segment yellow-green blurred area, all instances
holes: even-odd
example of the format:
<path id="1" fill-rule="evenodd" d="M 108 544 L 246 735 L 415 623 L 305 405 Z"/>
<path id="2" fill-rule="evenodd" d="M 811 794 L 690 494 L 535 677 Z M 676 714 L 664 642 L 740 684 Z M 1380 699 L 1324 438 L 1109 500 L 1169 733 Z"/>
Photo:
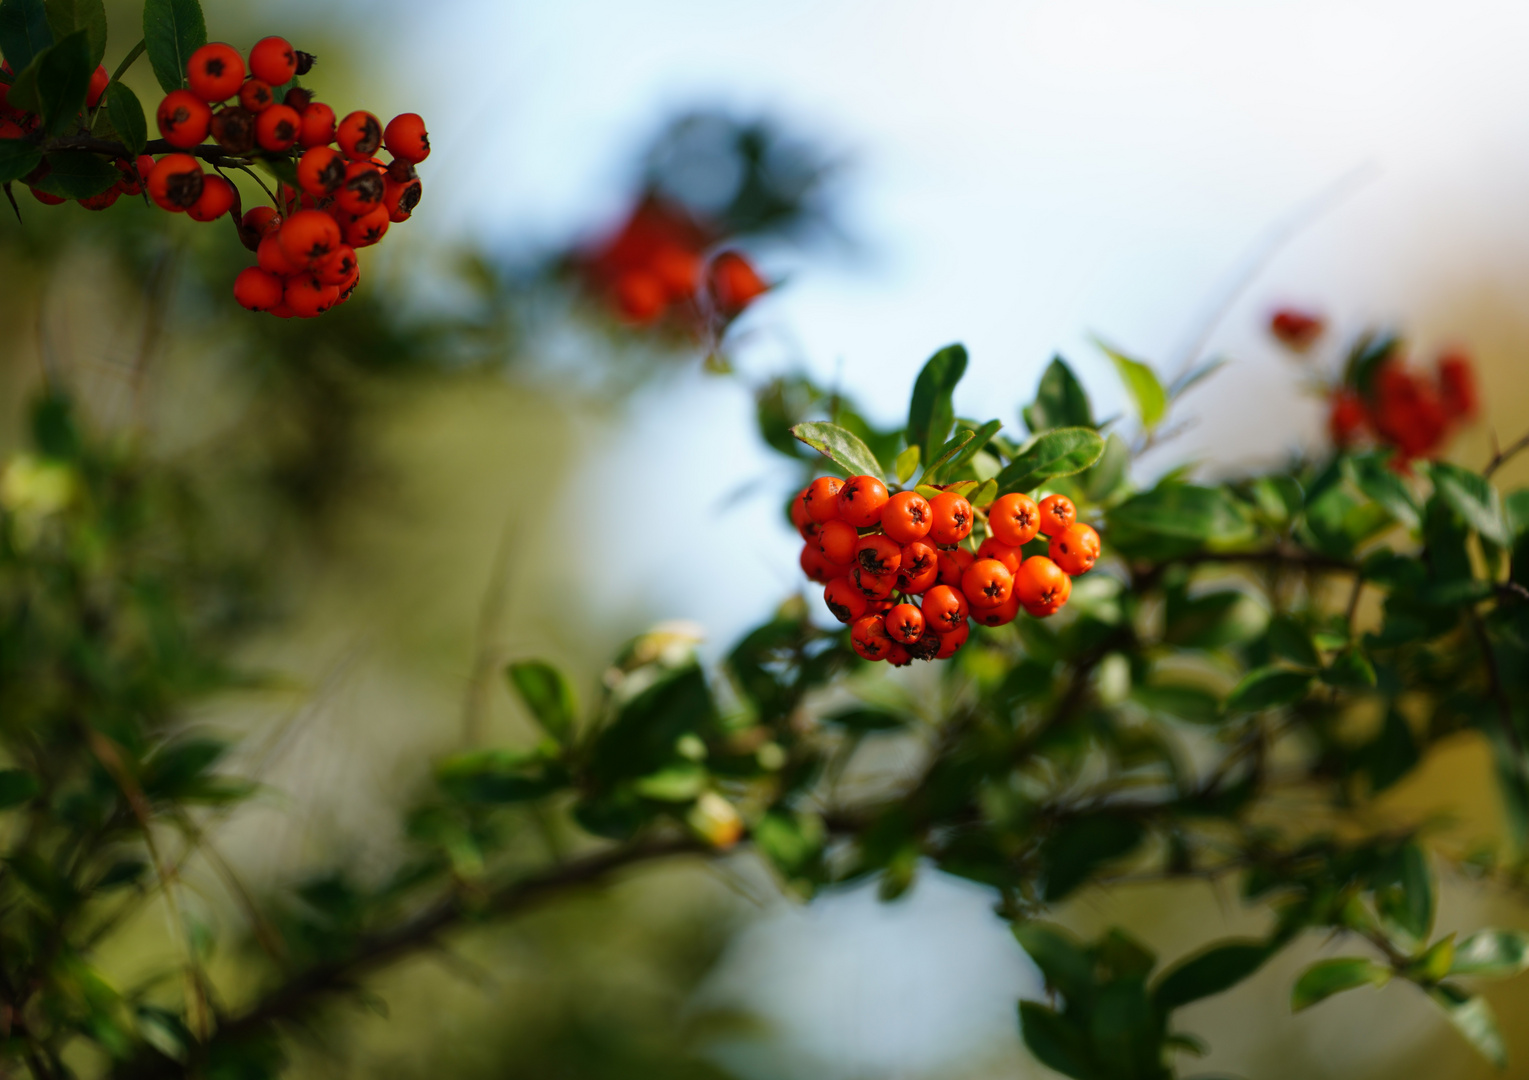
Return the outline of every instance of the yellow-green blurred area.
<path id="1" fill-rule="evenodd" d="M 235 996 L 249 987 L 247 902 L 329 864 L 378 878 L 400 860 L 402 806 L 427 787 L 431 759 L 470 743 L 522 745 L 536 737 L 499 675 L 506 660 L 535 656 L 562 664 L 588 699 L 620 644 L 663 619 L 693 624 L 709 659 L 796 589 L 795 543 L 777 512 L 790 476 L 757 445 L 747 379 L 804 366 L 854 392 L 890 425 L 921 359 L 949 339 L 974 345 L 972 399 L 1010 424 L 1050 353 L 1097 329 L 1164 358 L 1290 209 L 1377 156 L 1383 177 L 1279 249 L 1217 330 L 1216 347 L 1243 358 L 1185 404 L 1204 424 L 1149 467 L 1196 456 L 1214 473 L 1312 440 L 1321 423 L 1292 362 L 1276 360 L 1254 331 L 1271 296 L 1334 305 L 1339 324 L 1390 322 L 1420 334 L 1422 350 L 1461 340 L 1476 350 L 1488 418 L 1453 448 L 1474 465 L 1529 424 L 1523 375 L 1529 229 L 1522 209 L 1494 231 L 1482 203 L 1507 208 L 1503 173 L 1529 184 L 1529 163 L 1504 140 L 1529 133 L 1529 108 L 1499 104 L 1526 79 L 1492 68 L 1515 61 L 1527 27 L 1499 5 L 1306 4 L 1236 20 L 1205 5 L 1175 3 L 1150 16 L 1103 4 L 1071 17 L 1056 4 L 958 5 L 949 13 L 855 4 L 787 5 L 775 16 L 708 5 L 418 5 L 380 2 L 321 5 L 207 2 L 209 37 L 242 46 L 277 32 L 321 57 L 310 83 L 321 100 L 389 115 L 418 105 L 439 132 L 419 213 L 366 254 L 358 295 L 320 320 L 282 322 L 235 306 L 232 276 L 252 260 L 225 221 L 202 226 L 125 199 L 106 213 L 43 206 L 18 188 L 24 222 L 0 225 L 0 446 L 21 449 L 27 405 L 48 381 L 69 391 L 91 432 L 188 474 L 210 511 L 208 542 L 254 583 L 235 659 L 265 683 L 207 704 L 198 721 L 243 739 L 233 770 L 261 781 L 262 795 L 212 826 L 212 850 L 187 866 L 184 904 L 215 942 L 208 969 Z M 713 868 L 679 864 L 503 925 L 469 930 L 374 977 L 291 1042 L 295 1076 L 600 1078 L 1048 1076 L 1020 1047 L 1013 1000 L 1042 993 L 1038 979 L 980 888 L 931 878 L 888 907 L 862 888 L 799 905 L 747 854 Z M 701 374 L 701 353 L 584 325 L 553 293 L 517 293 L 509 267 L 610 220 L 630 193 L 631 156 L 676 108 L 769 104 L 774 69 L 809 133 L 862 151 L 843 214 L 865 246 L 851 258 L 782 244 L 763 251 L 787 283 L 740 327 L 737 380 Z M 1327 946 L 1307 939 L 1230 993 L 1188 1009 L 1179 1022 L 1212 1046 L 1197 1072 L 1255 1077 L 1494 1076 L 1408 986 L 1358 991 L 1292 1017 L 1289 985 Z M 1086 890 L 1057 915 L 1083 936 L 1125 926 L 1169 961 L 1214 937 L 1265 929 L 1225 882 Z M 1472 734 L 1445 744 L 1367 814 L 1398 825 L 1445 817 L 1432 841 L 1459 854 L 1503 838 L 1502 814 L 1485 745 Z M 1408 84 L 1476 73 L 1448 93 L 1480 148 L 1447 173 L 1420 172 L 1401 146 L 1409 104 L 1328 76 L 1371 32 L 1404 47 L 1394 78 Z M 1179 66 L 1179 78 L 1150 81 L 1156 146 L 1140 146 L 1078 70 L 1023 72 L 1049 42 L 1079 58 L 1095 45 L 1137 75 Z M 153 905 L 111 941 L 103 967 L 124 982 L 178 962 L 165 910 Z M 1313 135 L 1277 110 L 1294 58 L 1321 59 L 1328 102 L 1296 94 L 1290 107 L 1391 125 L 1373 146 L 1344 147 L 1345 123 L 1312 119 Z M 1478 882 L 1445 878 L 1438 926 L 1529 926 L 1529 911 Z M 1529 980 L 1487 987 L 1508 1042 L 1511 1076 L 1529 1076 Z M 974 67 L 960 90 L 915 109 L 895 84 L 927 62 L 939 75 Z M 135 5 L 111 3 L 110 69 L 137 38 Z M 866 783 L 897 779 L 916 749 L 872 746 Z M 794 77 L 833 58 L 825 39 L 853 60 L 842 90 Z M 1277 88 L 1214 108 L 1224 82 L 1244 83 L 1237 56 Z M 1072 194 L 1040 155 L 1076 144 Z M 1107 408 L 1119 403 L 1103 366 L 1078 365 Z M 1002 106 L 972 126 L 951 119 L 984 94 Z M 142 62 L 129 79 L 150 113 L 160 93 Z M 905 680 L 914 699 L 933 700 L 936 681 L 925 671 Z M 1238 123 L 1285 149 L 1260 157 Z M 1094 229 L 1072 247 L 1052 218 Z M 583 83 L 545 73 L 566 58 Z M 1506 488 L 1529 476 L 1522 462 L 1501 475 Z"/>

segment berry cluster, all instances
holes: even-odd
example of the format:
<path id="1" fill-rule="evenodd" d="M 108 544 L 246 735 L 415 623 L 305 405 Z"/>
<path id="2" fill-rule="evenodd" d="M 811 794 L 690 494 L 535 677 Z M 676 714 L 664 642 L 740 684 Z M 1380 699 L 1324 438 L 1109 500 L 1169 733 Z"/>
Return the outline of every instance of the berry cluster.
<path id="1" fill-rule="evenodd" d="M 667 317 L 697 324 L 711 314 L 724 321 L 734 318 L 769 287 L 748 259 L 736 250 L 724 250 L 708 259 L 706 254 L 718 238 L 679 208 L 651 195 L 639 203 L 620 228 L 582 259 L 581 268 L 590 286 L 630 324 L 652 325 Z"/>
<path id="2" fill-rule="evenodd" d="M 1021 493 L 998 497 L 982 515 L 959 493 L 942 489 L 930 499 L 911 489 L 892 494 L 873 476 L 854 476 L 844 481 L 827 476 L 816 479 L 792 501 L 791 518 L 806 542 L 799 562 L 808 579 L 825 584 L 824 601 L 837 620 L 851 625 L 851 645 L 862 658 L 903 666 L 915 659 L 950 658 L 968 640 L 968 618 L 990 627 L 1008 624 L 1022 611 L 1034 617 L 1048 617 L 1066 604 L 1071 594 L 1071 577 L 1091 570 L 1100 553 L 1100 536 L 1091 526 L 1077 521 L 1075 505 L 1057 493 L 1036 501 Z M 973 550 L 967 545 L 978 517 L 985 517 L 988 536 Z M 1022 549 L 1040 535 L 1049 539 L 1047 554 L 1025 555 Z"/>

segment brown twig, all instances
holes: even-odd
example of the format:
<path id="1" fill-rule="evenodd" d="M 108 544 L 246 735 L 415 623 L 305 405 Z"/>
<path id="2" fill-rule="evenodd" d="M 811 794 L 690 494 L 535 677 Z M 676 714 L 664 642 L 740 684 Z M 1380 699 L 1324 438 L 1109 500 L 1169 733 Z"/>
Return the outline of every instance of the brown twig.
<path id="1" fill-rule="evenodd" d="M 1518 453 L 1529 447 L 1529 433 L 1527 433 L 1504 449 L 1496 450 L 1492 458 L 1482 470 L 1483 477 L 1489 479 L 1501 466 Z"/>

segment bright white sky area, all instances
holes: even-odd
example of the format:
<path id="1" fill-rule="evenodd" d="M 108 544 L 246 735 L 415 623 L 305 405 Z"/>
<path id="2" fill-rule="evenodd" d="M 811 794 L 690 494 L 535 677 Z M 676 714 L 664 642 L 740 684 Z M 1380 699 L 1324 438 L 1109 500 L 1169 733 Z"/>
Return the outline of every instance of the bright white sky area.
<path id="1" fill-rule="evenodd" d="M 960 339 L 973 355 L 957 408 L 1011 423 L 1053 350 L 1069 355 L 1106 415 L 1123 403 L 1112 373 L 1085 342 L 1092 330 L 1174 374 L 1194 330 L 1272 230 L 1339 179 L 1362 171 L 1363 183 L 1297 235 L 1263 270 L 1211 342 L 1237 362 L 1184 404 L 1201 422 L 1174 451 L 1216 464 L 1275 455 L 1318 430 L 1317 410 L 1258 330 L 1271 303 L 1291 300 L 1327 309 L 1345 334 L 1376 320 L 1403 323 L 1425 347 L 1507 324 L 1486 343 L 1490 410 L 1512 428 L 1529 413 L 1506 349 L 1523 340 L 1529 274 L 1529 4 L 1472 0 L 1414 3 L 1385 0 L 1055 0 L 993 3 L 824 0 L 436 0 L 423 9 L 382 1 L 354 5 L 400 73 L 382 88 L 389 107 L 423 112 L 435 145 L 418 223 L 446 235 L 552 242 L 620 210 L 626 162 L 664 115 L 701 102 L 769 112 L 850 158 L 843 220 L 864 251 L 854 259 L 812 253 L 771 269 L 792 281 L 749 316 L 764 344 L 742 354 L 744 370 L 759 375 L 788 361 L 778 341 L 797 342 L 796 358 L 826 380 L 835 374 L 884 422 L 900 415 L 917 368 L 935 347 Z M 626 544 L 587 579 L 590 609 L 635 608 L 705 624 L 717 652 L 796 585 L 796 543 L 776 519 L 786 475 L 751 433 L 751 405 L 735 383 L 688 371 L 641 394 L 622 429 L 594 434 L 585 476 L 616 493 L 598 521 L 581 491 L 568 493 L 569 520 L 597 534 L 612 520 L 631 522 Z M 993 993 L 1014 994 L 1013 943 L 976 903 L 949 899 L 917 934 L 897 918 L 844 920 L 832 954 L 851 968 L 911 940 L 918 977 L 939 986 L 953 1041 L 971 1049 L 973 1021 L 995 1038 L 1013 1039 L 1011 1011 L 990 1012 Z M 877 1067 L 904 1051 L 918 1060 L 936 1036 L 912 1020 L 923 997 L 910 989 L 905 1016 L 884 1008 L 875 1038 L 853 1036 L 818 1075 L 891 1074 Z M 779 998 L 798 1000 L 798 1035 L 815 1038 L 809 1017 L 840 985 L 814 967 L 776 966 L 753 938 L 746 949 Z M 774 475 L 768 496 L 712 512 L 741 482 Z M 822 922 L 795 933 L 787 919 L 764 927 L 788 951 L 825 932 Z M 679 504 L 692 514 L 683 558 L 664 529 Z M 988 934 L 990 962 L 968 935 Z"/>

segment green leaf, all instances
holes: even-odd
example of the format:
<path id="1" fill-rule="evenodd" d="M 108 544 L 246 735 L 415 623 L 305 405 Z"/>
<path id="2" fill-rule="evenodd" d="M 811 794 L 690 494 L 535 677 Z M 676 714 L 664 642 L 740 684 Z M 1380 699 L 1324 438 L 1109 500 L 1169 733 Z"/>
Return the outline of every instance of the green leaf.
<path id="1" fill-rule="evenodd" d="M 1079 1005 L 1088 1003 L 1094 991 L 1094 964 L 1087 950 L 1065 930 L 1039 921 L 1017 922 L 1013 927 L 1013 934 L 1041 972 L 1046 982 L 1060 992 L 1069 1003 Z"/>
<path id="2" fill-rule="evenodd" d="M 1455 934 L 1451 933 L 1433 944 L 1408 966 L 1408 977 L 1414 981 L 1425 983 L 1437 982 L 1448 974 L 1452 967 L 1455 948 Z"/>
<path id="3" fill-rule="evenodd" d="M 170 799 L 184 797 L 199 792 L 204 785 L 205 775 L 229 750 L 228 744 L 220 740 L 205 738 L 194 738 L 168 744 L 156 751 L 147 761 L 142 778 L 142 787 L 145 794 L 153 797 Z"/>
<path id="4" fill-rule="evenodd" d="M 1127 478 L 1131 457 L 1129 448 L 1124 440 L 1117 434 L 1112 432 L 1106 439 L 1104 453 L 1097 462 L 1078 477 L 1084 496 L 1089 502 L 1102 503 L 1113 496 Z"/>
<path id="5" fill-rule="evenodd" d="M 1136 404 L 1143 428 L 1150 430 L 1160 422 L 1167 411 L 1168 397 L 1157 376 L 1149 366 L 1133 359 L 1096 338 L 1095 343 L 1112 361 Z"/>
<path id="6" fill-rule="evenodd" d="M 827 422 L 805 422 L 792 427 L 791 432 L 796 438 L 829 458 L 853 475 L 868 475 L 879 478 L 883 475 L 881 467 L 875 456 L 861 439 L 846 429 Z"/>
<path id="7" fill-rule="evenodd" d="M 1042 845 L 1041 856 L 1045 879 L 1044 898 L 1048 903 L 1060 900 L 1086 881 L 1100 865 L 1130 853 L 1139 845 L 1145 834 L 1142 826 L 1131 818 L 1101 812 L 1065 821 Z"/>
<path id="8" fill-rule="evenodd" d="M 919 467 L 921 452 L 919 445 L 913 445 L 900 452 L 894 462 L 894 472 L 898 483 L 905 485 Z"/>
<path id="9" fill-rule="evenodd" d="M 1224 992 L 1254 973 L 1270 957 L 1270 948 L 1262 942 L 1243 941 L 1215 945 L 1181 962 L 1162 976 L 1153 991 L 1153 1000 L 1161 1010 L 1170 1011 L 1198 1000 Z"/>
<path id="10" fill-rule="evenodd" d="M 85 151 L 66 150 L 49 153 L 45 159 L 49 167 L 49 172 L 32 186 L 58 196 L 74 199 L 86 198 L 104 192 L 120 179 L 120 174 L 110 161 Z"/>
<path id="11" fill-rule="evenodd" d="M 53 37 L 60 41 L 77 31 L 83 31 L 87 34 L 89 65 L 92 71 L 103 61 L 107 40 L 107 20 L 103 0 L 45 0 L 46 15 Z"/>
<path id="12" fill-rule="evenodd" d="M 37 779 L 30 773 L 22 769 L 0 769 L 0 809 L 8 809 L 26 803 L 35 797 L 40 789 Z"/>
<path id="13" fill-rule="evenodd" d="M 1291 1005 L 1293 1011 L 1300 1011 L 1334 994 L 1368 985 L 1383 986 L 1391 977 L 1390 969 L 1365 958 L 1349 957 L 1320 961 L 1307 968 L 1298 979 L 1292 991 Z"/>
<path id="14" fill-rule="evenodd" d="M 1215 723 L 1221 716 L 1220 700 L 1216 695 L 1202 688 L 1188 685 L 1146 685 L 1133 687 L 1130 699 L 1152 711 L 1191 723 L 1200 724 Z"/>
<path id="15" fill-rule="evenodd" d="M 954 421 L 953 392 L 967 368 L 968 356 L 963 345 L 953 344 L 938 351 L 927 361 L 916 380 L 911 398 L 906 435 L 907 445 L 920 447 L 926 456 L 945 439 Z"/>
<path id="16" fill-rule="evenodd" d="M 465 752 L 447 757 L 436 765 L 435 774 L 438 785 L 448 795 L 463 802 L 492 805 L 536 800 L 560 788 L 563 777 L 539 753 L 494 749 Z"/>
<path id="17" fill-rule="evenodd" d="M 115 82 L 109 86 L 106 98 L 108 120 L 125 146 L 133 156 L 142 154 L 148 136 L 146 118 L 140 102 L 135 93 L 123 83 Z"/>
<path id="18" fill-rule="evenodd" d="M 824 721 L 855 732 L 864 732 L 896 730 L 909 726 L 912 721 L 911 717 L 886 710 L 871 708 L 853 708 L 823 717 Z"/>
<path id="19" fill-rule="evenodd" d="M 84 106 L 94 65 L 89 62 L 88 45 L 85 31 L 78 31 L 40 53 L 26 69 L 19 73 L 11 93 L 13 102 L 18 106 L 41 114 L 44 131 L 54 135 L 66 134 L 73 129 Z"/>
<path id="20" fill-rule="evenodd" d="M 577 712 L 576 700 L 568 681 L 558 669 L 542 661 L 524 661 L 508 664 L 505 673 L 510 685 L 531 715 L 547 734 L 560 743 L 566 745 L 572 740 Z"/>
<path id="21" fill-rule="evenodd" d="M 1514 975 L 1529 969 L 1529 932 L 1503 929 L 1488 929 L 1477 932 L 1457 943 L 1449 973 L 1453 975 L 1500 977 Z"/>
<path id="22" fill-rule="evenodd" d="M 756 847 L 788 878 L 797 878 L 810 871 L 821 855 L 825 834 L 823 822 L 815 816 L 803 814 L 792 815 L 776 810 L 765 813 L 750 831 Z"/>
<path id="23" fill-rule="evenodd" d="M 1074 475 L 1092 466 L 1102 457 L 1105 447 L 1104 439 L 1093 429 L 1081 427 L 1070 427 L 1050 430 L 1034 438 L 997 476 L 999 495 L 1032 491 L 1049 479 Z"/>
<path id="24" fill-rule="evenodd" d="M 1094 1080 L 1098 1076 L 1090 1064 L 1086 1035 L 1075 1028 L 1062 1017 L 1039 1003 L 1021 1000 L 1019 1007 L 1021 1030 L 1025 1045 L 1038 1061 L 1049 1068 L 1077 1080 Z"/>
<path id="25" fill-rule="evenodd" d="M 1249 493 L 1260 514 L 1277 527 L 1282 528 L 1298 514 L 1304 505 L 1304 497 L 1299 484 L 1292 476 L 1263 476 L 1251 481 Z"/>
<path id="26" fill-rule="evenodd" d="M 1426 856 L 1417 843 L 1407 843 L 1401 847 L 1375 882 L 1376 908 L 1384 919 L 1416 942 L 1425 941 L 1431 931 L 1434 915 L 1434 891 Z"/>
<path id="27" fill-rule="evenodd" d="M 1372 688 L 1376 685 L 1377 677 L 1373 665 L 1360 648 L 1356 646 L 1344 650 L 1336 655 L 1328 668 L 1321 673 L 1321 679 L 1326 684 L 1340 689 L 1359 690 Z"/>
<path id="28" fill-rule="evenodd" d="M 1477 474 L 1445 462 L 1435 462 L 1429 468 L 1437 492 L 1451 508 L 1463 518 L 1467 525 L 1486 539 L 1501 546 L 1508 546 L 1511 541 L 1505 522 L 1499 495 L 1489 481 Z"/>
<path id="29" fill-rule="evenodd" d="M 167 93 L 185 86 L 187 66 L 192 53 L 207 42 L 204 17 L 198 0 L 144 0 L 143 31 L 145 46 L 157 80 Z"/>
<path id="30" fill-rule="evenodd" d="M 1129 499 L 1108 511 L 1108 537 L 1113 546 L 1128 553 L 1150 558 L 1167 557 L 1188 553 L 1211 541 L 1230 541 L 1247 533 L 1248 521 L 1243 510 L 1223 489 L 1178 483 L 1165 483 Z"/>
<path id="31" fill-rule="evenodd" d="M 936 455 L 920 479 L 920 483 L 937 485 L 945 483 L 959 473 L 960 469 L 982 450 L 1002 426 L 1001 421 L 993 419 L 975 431 L 966 430 L 958 432 Z"/>
<path id="32" fill-rule="evenodd" d="M 1374 739 L 1362 748 L 1356 756 L 1358 762 L 1369 775 L 1372 792 L 1380 792 L 1393 785 L 1416 766 L 1421 758 L 1412 731 L 1398 709 L 1390 708 L 1387 712 L 1381 728 Z"/>
<path id="33" fill-rule="evenodd" d="M 1312 680 L 1309 674 L 1276 667 L 1264 667 L 1250 672 L 1239 682 L 1228 697 L 1226 708 L 1228 712 L 1252 712 L 1291 705 L 1303 699 L 1309 690 Z"/>
<path id="34" fill-rule="evenodd" d="M 49 25 L 47 13 L 43 0 L 0 0 L 0 50 L 14 73 L 18 74 L 31 64 L 36 55 L 51 45 L 54 41 Z"/>
<path id="35" fill-rule="evenodd" d="M 1040 380 L 1035 401 L 1022 411 L 1024 421 L 1033 434 L 1063 427 L 1095 427 L 1087 394 L 1061 356 L 1053 358 Z"/>
<path id="36" fill-rule="evenodd" d="M 42 159 L 42 152 L 36 144 L 20 139 L 0 139 L 0 183 L 10 183 L 28 175 L 38 167 Z"/>
<path id="37" fill-rule="evenodd" d="M 1484 998 L 1467 994 L 1459 988 L 1447 983 L 1442 983 L 1428 990 L 1429 997 L 1444 1010 L 1452 1025 L 1479 1053 L 1499 1069 L 1505 1068 L 1507 1064 L 1506 1050 L 1495 1016 Z"/>
<path id="38" fill-rule="evenodd" d="M 1322 667 L 1320 656 L 1309 635 L 1303 627 L 1288 615 L 1279 615 L 1269 621 L 1268 638 L 1271 652 L 1304 668 L 1315 669 Z"/>
<path id="39" fill-rule="evenodd" d="M 1387 463 L 1387 454 L 1373 453 L 1344 458 L 1345 470 L 1351 480 L 1365 495 L 1385 509 L 1395 521 L 1411 531 L 1417 529 L 1421 523 L 1420 508 L 1404 481 Z"/>
<path id="40" fill-rule="evenodd" d="M 691 763 L 673 765 L 635 781 L 632 788 L 642 797 L 665 802 L 688 802 L 698 797 L 705 788 L 709 778 L 706 770 L 699 765 Z"/>

